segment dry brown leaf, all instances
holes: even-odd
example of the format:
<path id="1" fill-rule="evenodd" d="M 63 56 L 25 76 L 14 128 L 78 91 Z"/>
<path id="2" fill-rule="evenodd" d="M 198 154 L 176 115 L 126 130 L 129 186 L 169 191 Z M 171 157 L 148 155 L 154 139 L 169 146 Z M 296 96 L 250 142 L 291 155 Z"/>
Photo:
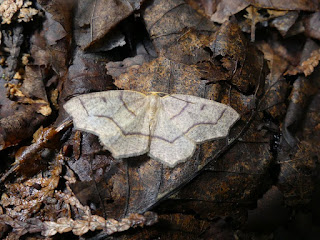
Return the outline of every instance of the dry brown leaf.
<path id="1" fill-rule="evenodd" d="M 251 42 L 254 42 L 255 40 L 255 27 L 257 23 L 260 23 L 276 17 L 282 16 L 286 14 L 287 12 L 288 11 L 274 10 L 267 9 L 267 13 L 265 17 L 265 15 L 260 13 L 259 11 L 260 9 L 256 7 L 252 6 L 248 6 L 250 7 L 246 8 L 247 13 L 244 17 L 251 20 Z"/>
<path id="2" fill-rule="evenodd" d="M 282 0 L 284 1 L 270 0 L 267 1 L 263 0 L 246 0 L 251 4 L 256 7 L 259 8 L 264 8 L 280 10 L 298 10 L 313 11 L 317 11 L 319 8 L 318 2 L 315 0 Z"/>
<path id="3" fill-rule="evenodd" d="M 260 108 L 271 116 L 275 119 L 283 119 L 286 112 L 286 101 L 287 95 L 289 91 L 289 85 L 287 81 L 282 77 L 284 72 L 287 68 L 289 63 L 275 52 L 269 44 L 265 43 L 261 43 L 258 47 L 264 54 L 265 59 L 268 61 L 268 65 L 270 70 L 270 72 L 267 76 L 265 88 L 265 95 L 260 103 Z"/>
<path id="4" fill-rule="evenodd" d="M 114 78 L 118 77 L 119 76 L 123 73 L 127 73 L 130 68 L 134 68 L 138 69 L 143 63 L 148 62 L 153 59 L 152 58 L 152 57 L 146 54 L 142 54 L 131 58 L 127 58 L 122 61 L 116 62 L 110 62 L 106 64 L 106 68 L 108 71 L 108 75 L 110 75 Z"/>
<path id="5" fill-rule="evenodd" d="M 29 232 L 31 233 L 40 232 L 42 236 L 52 236 L 59 232 L 60 234 L 72 231 L 76 235 L 83 235 L 89 231 L 102 230 L 107 235 L 127 230 L 131 227 L 154 224 L 157 220 L 157 215 L 152 213 L 146 212 L 145 215 L 132 214 L 118 221 L 114 219 L 105 219 L 96 215 L 92 215 L 89 208 L 81 204 L 78 199 L 70 194 L 63 193 L 59 191 L 52 192 L 57 186 L 59 179 L 59 175 L 61 172 L 61 164 L 59 168 L 54 168 L 51 172 L 52 176 L 48 178 L 40 178 L 31 179 L 22 184 L 11 184 L 6 186 L 12 194 L 9 198 L 8 194 L 3 194 L 0 203 L 6 210 L 6 214 L 0 214 L 0 220 L 11 226 L 19 237 Z M 83 211 L 81 219 L 73 219 L 69 217 L 61 217 L 54 221 L 42 221 L 38 219 L 32 218 L 30 214 L 36 214 L 41 204 L 50 196 L 54 196 L 56 198 L 60 198 L 66 203 Z M 35 184 L 40 184 L 40 189 L 37 193 L 30 191 Z M 24 195 L 20 198 L 26 198 L 27 202 L 22 199 L 17 199 L 15 195 L 20 194 Z M 14 211 L 9 210 L 15 206 Z M 38 201 L 30 200 L 32 199 L 37 199 Z"/>
<path id="6" fill-rule="evenodd" d="M 16 102 L 24 104 L 28 104 L 37 106 L 37 108 L 36 112 L 41 114 L 44 116 L 49 116 L 52 112 L 50 105 L 47 101 L 41 99 L 37 99 L 35 100 L 24 95 L 19 86 L 15 84 L 11 84 L 9 83 L 6 85 L 8 89 L 8 94 L 10 98 L 16 98 L 18 99 Z"/>
<path id="7" fill-rule="evenodd" d="M 116 25 L 126 18 L 136 10 L 139 9 L 141 4 L 143 0 L 130 1 L 124 0 L 117 1 L 113 0 L 101 0 L 97 1 L 79 1 L 77 9 L 75 16 L 75 29 L 76 43 L 84 49 L 88 49 L 94 47 L 98 47 L 93 45 L 99 45 L 104 38 L 110 31 L 116 27 Z"/>
<path id="8" fill-rule="evenodd" d="M 296 75 L 300 73 L 304 73 L 305 77 L 310 75 L 314 72 L 314 68 L 319 65 L 320 57 L 320 47 L 313 41 L 309 39 L 306 43 L 304 47 L 303 51 L 301 55 L 300 64 L 297 66 L 290 66 L 290 68 L 283 74 L 286 75 Z"/>
<path id="9" fill-rule="evenodd" d="M 320 22 L 319 20 L 320 12 L 315 12 L 309 16 L 304 20 L 305 34 L 310 37 L 313 38 L 318 39 L 319 41 L 320 37 L 320 32 L 319 30 Z"/>
<path id="10" fill-rule="evenodd" d="M 309 83 L 318 78 L 319 51 L 310 45 L 302 49 L 303 44 L 311 42 L 306 36 L 318 39 L 318 12 L 308 14 L 319 9 L 318 2 L 314 0 L 274 1 L 247 0 L 243 1 L 217 1 L 201 0 L 199 5 L 205 6 L 207 12 L 212 12 L 217 7 L 215 15 L 221 21 L 235 15 L 232 19 L 234 26 L 242 24 L 240 28 L 231 27 L 228 21 L 221 27 L 195 11 L 182 0 L 157 0 L 145 3 L 139 12 L 141 1 L 120 1 L 120 6 L 105 0 L 92 1 L 38 0 L 46 17 L 42 34 L 35 34 L 27 28 L 13 28 L 9 25 L 2 31 L 1 72 L 8 81 L 15 75 L 16 79 L 9 82 L 11 88 L 10 93 L 15 102 L 6 97 L 5 80 L 0 78 L 0 143 L 3 148 L 14 145 L 33 134 L 45 118 L 48 124 L 55 120 L 55 113 L 48 119 L 36 111 L 48 114 L 45 103 L 34 101 L 51 99 L 56 108 L 74 95 L 96 91 L 114 89 L 110 76 L 106 76 L 104 67 L 107 62 L 109 72 L 115 79 L 117 85 L 129 90 L 175 92 L 198 95 L 230 104 L 242 114 L 242 120 L 233 130 L 229 139 L 201 145 L 196 151 L 194 158 L 177 169 L 166 169 L 156 162 L 145 157 L 115 161 L 99 144 L 98 139 L 89 134 L 73 134 L 62 148 L 66 158 L 60 177 L 59 186 L 42 201 L 40 194 L 50 184 L 44 180 L 50 178 L 50 171 L 44 171 L 26 185 L 21 178 L 12 178 L 12 189 L 3 188 L 3 203 L 8 204 L 0 210 L 0 231 L 7 231 L 0 238 L 17 239 L 23 235 L 27 238 L 40 238 L 41 232 L 56 238 L 63 238 L 78 234 L 83 238 L 92 237 L 107 238 L 108 234 L 128 229 L 134 221 L 140 222 L 141 215 L 126 217 L 131 213 L 142 213 L 157 204 L 157 211 L 168 213 L 161 216 L 164 224 L 159 228 L 140 228 L 114 236 L 120 239 L 138 239 L 160 237 L 166 239 L 231 238 L 244 236 L 237 228 L 245 222 L 248 206 L 254 207 L 258 198 L 275 182 L 283 193 L 286 204 L 292 206 L 298 203 L 307 203 L 316 189 L 318 151 L 313 148 L 319 141 L 319 95 L 313 96 L 318 87 Z M 36 142 L 20 150 L 34 163 L 40 154 L 41 144 L 51 140 L 49 136 L 41 142 L 41 135 L 50 134 L 51 129 L 44 129 L 35 134 Z M 266 73 L 262 54 L 255 50 L 256 43 L 249 44 L 247 35 L 250 31 L 250 21 L 254 23 L 250 33 L 257 34 L 256 40 L 268 43 L 261 47 L 269 64 L 270 72 L 263 87 Z M 281 140 L 301 140 L 296 149 L 278 148 L 282 125 L 285 137 Z M 157 54 L 146 54 L 134 58 L 137 45 L 154 44 Z M 283 72 L 288 64 L 295 66 L 298 73 L 310 74 L 306 80 L 292 76 L 283 78 Z M 30 46 L 31 56 L 25 72 L 20 70 L 20 57 L 24 52 L 25 46 Z M 7 167 L 18 148 L 13 147 L 1 152 Z M 28 6 L 22 6 L 11 18 L 12 23 L 21 12 L 27 20 L 32 16 Z M 243 12 L 236 13 L 248 4 L 252 5 L 248 19 L 243 20 Z M 61 107 L 55 126 L 67 119 Z M 45 144 L 43 152 L 50 162 L 52 155 Z M 235 144 L 222 157 L 220 149 L 226 149 L 230 142 Z M 131 26 L 138 22 L 144 30 L 132 31 Z M 78 46 L 99 52 L 90 53 L 79 51 Z M 18 78 L 25 81 L 23 88 L 18 85 Z M 238 133 L 242 133 L 238 142 L 233 141 Z M 116 16 L 112 21 L 104 21 L 108 16 Z M 40 199 L 32 199 L 31 193 L 36 193 Z M 255 23 L 260 23 L 258 31 L 254 31 Z M 28 208 L 26 199 L 30 200 L 29 206 L 34 205 L 34 209 Z M 33 213 L 22 220 L 23 213 Z M 279 170 L 275 165 L 276 161 L 280 162 Z M 244 239 L 255 238 L 245 234 Z M 73 23 L 77 24 L 73 36 Z M 226 222 L 216 216 L 226 217 Z M 58 144 L 53 150 L 60 150 Z M 39 209 L 37 201 L 42 202 Z M 116 63 L 109 60 L 121 61 Z"/>
<path id="11" fill-rule="evenodd" d="M 276 27 L 281 34 L 282 36 L 286 36 L 286 35 L 292 26 L 293 26 L 297 19 L 299 15 L 299 12 L 297 11 L 290 11 L 284 15 L 276 18 L 272 20 L 271 25 L 272 26 Z"/>
<path id="12" fill-rule="evenodd" d="M 301 141 L 293 151 L 291 148 L 291 158 L 283 159 L 280 163 L 281 168 L 281 172 L 279 178 L 279 186 L 280 190 L 284 193 L 285 200 L 288 205 L 300 205 L 304 203 L 309 203 L 315 188 L 314 185 L 314 179 L 310 178 L 310 174 L 316 171 L 316 167 L 317 163 L 315 156 L 319 156 L 319 151 L 315 144 L 318 140 L 318 130 L 312 132 L 313 137 L 306 139 L 305 141 Z M 290 183 L 289 185 L 285 183 Z"/>
<path id="13" fill-rule="evenodd" d="M 45 118 L 42 114 L 35 113 L 43 106 L 47 106 L 49 104 L 44 102 L 39 104 L 35 102 L 37 100 L 32 100 L 33 104 L 19 104 L 15 101 L 11 101 L 7 96 L 7 90 L 4 86 L 3 80 L 2 78 L 0 88 L 1 93 L 0 96 L 0 101 L 2 106 L 4 106 L 0 108 L 1 117 L 0 122 L 0 150 L 17 144 L 22 140 L 27 138 L 31 136 Z M 15 85 L 12 85 L 11 92 L 13 94 L 21 95 L 22 99 L 26 99 L 22 93 L 16 89 Z"/>
<path id="14" fill-rule="evenodd" d="M 256 48 L 253 44 L 248 41 L 241 31 L 238 25 L 233 21 L 225 22 L 216 33 L 215 37 L 210 44 L 209 47 L 212 53 L 213 63 L 214 67 L 213 68 L 214 72 L 208 71 L 207 75 L 204 73 L 202 77 L 214 83 L 217 82 L 227 82 L 238 89 L 238 90 L 247 95 L 251 94 L 259 88 L 257 95 L 261 95 L 264 83 L 264 77 L 267 71 L 263 57 L 263 56 Z M 223 79 L 216 78 L 221 76 L 223 72 L 227 76 Z"/>
<path id="15" fill-rule="evenodd" d="M 193 46 L 187 43 L 181 44 L 181 40 L 183 39 L 185 34 L 188 34 L 190 30 L 195 37 L 186 36 L 185 41 L 194 41 L 202 42 L 196 39 L 204 39 L 198 36 L 201 35 L 209 37 L 217 28 L 215 24 L 200 14 L 190 6 L 183 0 L 170 0 L 166 1 L 156 0 L 143 11 L 142 16 L 151 39 L 152 40 L 157 52 L 163 54 L 166 58 L 170 59 L 176 55 L 180 56 L 188 52 L 193 48 L 197 49 L 197 52 L 192 56 L 197 59 L 197 53 L 201 50 L 197 44 Z M 191 49 L 183 49 L 184 45 Z M 187 54 L 185 57 L 191 57 Z M 175 46 L 179 48 L 175 50 Z M 180 48 L 183 52 L 180 53 Z M 171 51 L 167 50 L 169 47 Z M 184 60 L 183 63 L 187 63 Z"/>
<path id="16" fill-rule="evenodd" d="M 196 91 L 200 94 L 204 90 L 206 82 L 201 80 L 201 74 L 197 71 L 197 67 L 194 65 L 188 65 L 172 61 L 161 55 L 160 57 L 148 63 L 143 64 L 140 68 L 136 69 L 136 68 L 129 69 L 128 73 L 123 74 L 116 78 L 115 84 L 120 88 L 130 90 L 134 90 L 142 92 L 148 92 L 155 91 L 162 92 L 166 93 L 177 92 L 185 94 L 191 94 L 192 91 Z M 188 90 L 188 87 L 191 87 L 191 90 Z"/>
<path id="17" fill-rule="evenodd" d="M 230 16 L 231 16 L 239 12 L 244 9 L 250 4 L 248 1 L 244 0 L 235 0 L 237 1 L 231 0 L 223 0 L 218 3 L 216 11 L 211 17 L 211 21 L 222 23 L 228 20 Z"/>

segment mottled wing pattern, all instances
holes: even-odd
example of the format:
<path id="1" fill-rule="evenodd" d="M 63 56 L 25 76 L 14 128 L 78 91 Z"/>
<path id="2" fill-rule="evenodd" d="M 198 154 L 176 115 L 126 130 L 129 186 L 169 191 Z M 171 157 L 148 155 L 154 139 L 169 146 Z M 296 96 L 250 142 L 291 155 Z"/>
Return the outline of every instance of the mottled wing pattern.
<path id="1" fill-rule="evenodd" d="M 149 104 L 145 95 L 141 93 L 133 91 L 107 91 L 82 95 L 73 98 L 64 105 L 65 110 L 73 117 L 75 128 L 98 135 L 101 142 L 112 154 L 116 158 L 122 158 L 140 155 L 146 153 L 149 149 L 150 124 L 146 114 L 149 108 Z"/>
<path id="2" fill-rule="evenodd" d="M 161 98 L 161 104 L 163 109 L 167 114 L 168 120 L 178 128 L 179 128 L 184 135 L 190 139 L 194 140 L 196 143 L 200 143 L 209 140 L 221 138 L 227 136 L 231 127 L 240 117 L 238 113 L 232 108 L 228 106 L 211 100 L 189 95 L 173 94 Z"/>

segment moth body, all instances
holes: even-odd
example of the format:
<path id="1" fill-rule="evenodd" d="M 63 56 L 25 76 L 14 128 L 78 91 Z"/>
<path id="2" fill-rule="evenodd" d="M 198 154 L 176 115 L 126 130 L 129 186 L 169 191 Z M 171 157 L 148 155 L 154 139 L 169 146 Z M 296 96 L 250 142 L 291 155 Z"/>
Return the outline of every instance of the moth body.
<path id="1" fill-rule="evenodd" d="M 125 158 L 147 154 L 152 158 L 169 166 L 173 167 L 179 163 L 185 161 L 193 156 L 197 144 L 207 141 L 225 137 L 234 123 L 240 118 L 239 114 L 233 109 L 226 105 L 206 99 L 190 95 L 174 94 L 161 97 L 156 93 L 151 93 L 148 95 L 135 91 L 115 90 L 81 95 L 73 98 L 64 105 L 65 110 L 72 116 L 75 128 L 97 135 L 105 148 L 111 152 L 114 158 Z"/>
<path id="2" fill-rule="evenodd" d="M 157 93 L 153 93 L 151 94 L 146 96 L 146 98 L 148 98 L 147 102 L 149 102 L 149 110 L 148 112 L 150 124 L 149 128 L 150 130 L 150 135 L 152 136 L 154 133 L 156 127 L 157 121 L 157 115 L 158 111 L 160 108 L 160 98 L 158 94 Z M 149 145 L 150 147 L 150 143 L 149 141 Z"/>

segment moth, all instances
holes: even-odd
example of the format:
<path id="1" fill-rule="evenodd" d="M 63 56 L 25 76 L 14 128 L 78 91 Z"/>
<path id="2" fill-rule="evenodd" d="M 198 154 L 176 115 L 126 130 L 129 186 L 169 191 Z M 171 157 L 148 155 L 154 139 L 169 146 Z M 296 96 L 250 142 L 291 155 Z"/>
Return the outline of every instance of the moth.
<path id="1" fill-rule="evenodd" d="M 162 97 L 157 93 L 144 94 L 136 91 L 118 90 L 113 90 L 109 91 L 99 92 L 76 96 L 63 105 L 68 114 L 72 116 L 75 128 L 87 132 L 97 135 L 105 148 L 112 153 L 113 157 L 117 159 L 142 155 L 147 153 L 151 158 L 159 161 L 171 167 L 190 158 L 193 154 L 196 148 L 196 144 L 202 143 L 210 140 L 222 138 L 228 136 L 229 130 L 240 117 L 238 113 L 232 108 L 224 104 L 198 97 L 189 95 L 176 94 L 166 95 Z"/>

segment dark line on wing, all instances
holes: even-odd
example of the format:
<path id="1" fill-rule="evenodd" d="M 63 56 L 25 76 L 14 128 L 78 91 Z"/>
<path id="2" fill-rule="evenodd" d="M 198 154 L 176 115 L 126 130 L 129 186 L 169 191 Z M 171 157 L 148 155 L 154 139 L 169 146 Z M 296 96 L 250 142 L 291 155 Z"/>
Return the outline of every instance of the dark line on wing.
<path id="1" fill-rule="evenodd" d="M 226 110 L 226 107 L 221 113 L 218 119 L 214 122 L 200 122 L 195 124 L 191 126 L 184 132 L 172 140 L 169 140 L 164 138 L 160 136 L 150 135 L 137 132 L 126 132 L 116 123 L 112 117 L 105 116 L 101 115 L 95 115 L 95 117 L 99 117 L 108 119 L 112 121 L 119 129 L 120 130 L 122 135 L 127 136 L 141 136 L 154 138 L 159 139 L 163 141 L 167 142 L 171 144 L 175 142 L 177 140 L 182 137 L 190 131 L 190 130 L 199 125 L 216 125 L 222 117 L 224 114 Z"/>
<path id="2" fill-rule="evenodd" d="M 104 118 L 111 120 L 119 129 L 121 131 L 122 135 L 127 136 L 135 135 L 140 136 L 145 136 L 149 137 L 150 136 L 149 134 L 145 134 L 137 132 L 128 132 L 128 133 L 123 130 L 120 125 L 118 125 L 116 121 L 113 121 L 115 120 L 111 117 L 100 115 L 96 115 L 93 117 Z"/>
<path id="3" fill-rule="evenodd" d="M 184 101 L 185 102 L 194 104 L 194 102 L 183 99 L 179 98 L 175 96 L 170 95 L 167 97 L 169 97 L 180 100 L 180 101 Z"/>
<path id="4" fill-rule="evenodd" d="M 94 117 L 99 117 L 108 119 L 112 121 L 119 129 L 120 130 L 122 135 L 127 136 L 132 136 L 136 135 L 137 136 L 141 136 L 155 138 L 162 140 L 166 142 L 172 143 L 178 139 L 179 138 L 183 136 L 185 134 L 182 134 L 174 139 L 175 140 L 170 141 L 162 137 L 158 136 L 150 136 L 149 134 L 145 134 L 138 132 L 126 132 L 116 123 L 112 117 L 105 116 L 101 115 L 97 115 Z"/>
<path id="5" fill-rule="evenodd" d="M 189 102 L 186 102 L 185 106 L 180 110 L 180 112 L 170 118 L 170 120 L 171 120 L 179 116 L 180 114 L 181 116 L 181 114 L 186 108 L 189 104 Z"/>
<path id="6" fill-rule="evenodd" d="M 121 91 L 120 96 L 120 100 L 123 104 L 123 105 L 126 109 L 126 110 L 135 116 L 137 115 L 131 110 L 129 108 L 126 103 L 125 103 L 123 99 L 123 95 L 124 91 Z"/>
<path id="7" fill-rule="evenodd" d="M 216 125 L 222 117 L 224 114 L 227 108 L 225 108 L 221 113 L 217 120 L 214 122 L 200 122 L 190 126 L 187 130 L 180 135 L 178 136 L 174 139 L 170 141 L 161 137 L 155 136 L 150 136 L 152 137 L 160 139 L 167 142 L 171 143 L 175 142 L 175 141 L 183 136 L 189 132 L 190 130 L 199 125 Z"/>
<path id="8" fill-rule="evenodd" d="M 80 102 L 85 111 L 87 115 L 88 117 L 89 115 L 89 114 L 82 100 L 80 99 L 82 98 L 77 98 Z"/>

